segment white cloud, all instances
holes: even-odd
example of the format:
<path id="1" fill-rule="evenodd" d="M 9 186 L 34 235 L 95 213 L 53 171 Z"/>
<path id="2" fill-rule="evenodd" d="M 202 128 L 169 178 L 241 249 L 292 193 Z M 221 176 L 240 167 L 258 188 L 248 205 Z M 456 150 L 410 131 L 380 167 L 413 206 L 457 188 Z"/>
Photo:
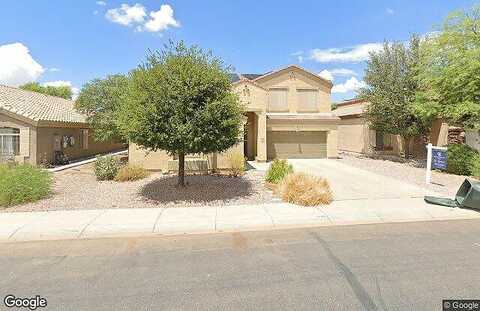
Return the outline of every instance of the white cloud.
<path id="1" fill-rule="evenodd" d="M 79 88 L 73 86 L 72 82 L 70 81 L 59 80 L 57 81 L 51 81 L 43 83 L 42 82 L 42 86 L 50 86 L 57 87 L 66 86 L 71 88 L 72 92 L 72 98 L 75 100 L 77 98 L 80 91 Z"/>
<path id="2" fill-rule="evenodd" d="M 362 44 L 347 48 L 316 49 L 313 49 L 311 52 L 310 58 L 318 62 L 324 63 L 333 62 L 359 62 L 367 60 L 369 57 L 369 53 L 381 50 L 383 47 L 383 43 L 368 43 L 366 44 Z"/>
<path id="3" fill-rule="evenodd" d="M 106 18 L 111 21 L 122 25 L 127 26 L 133 23 L 143 23 L 147 14 L 146 15 L 145 7 L 138 3 L 133 6 L 126 4 L 122 4 L 120 8 L 116 8 L 108 10 L 105 15 Z"/>
<path id="4" fill-rule="evenodd" d="M 395 12 L 393 9 L 389 8 L 387 8 L 386 11 L 388 14 L 393 15 Z"/>
<path id="5" fill-rule="evenodd" d="M 160 32 L 171 27 L 180 27 L 180 22 L 175 19 L 173 8 L 167 4 L 161 5 L 159 11 L 150 11 L 147 15 L 147 10 L 142 4 L 136 3 L 133 7 L 127 4 L 123 4 L 118 8 L 111 9 L 106 12 L 105 17 L 112 22 L 127 26 L 134 24 L 136 24 L 135 31 Z"/>
<path id="6" fill-rule="evenodd" d="M 357 76 L 357 73 L 354 71 L 350 69 L 342 68 L 336 68 L 329 71 L 335 76 Z"/>
<path id="7" fill-rule="evenodd" d="M 346 93 L 352 91 L 356 91 L 361 88 L 366 86 L 365 82 L 363 81 L 358 81 L 356 77 L 352 77 L 343 83 L 334 85 L 332 89 L 332 93 Z"/>
<path id="8" fill-rule="evenodd" d="M 96 4 L 100 6 L 106 6 L 107 3 L 104 1 L 97 1 Z"/>
<path id="9" fill-rule="evenodd" d="M 334 80 L 333 74 L 328 70 L 322 70 L 318 75 L 323 78 L 327 80 L 332 81 Z"/>
<path id="10" fill-rule="evenodd" d="M 12 43 L 14 44 L 0 45 L 0 83 L 3 84 L 13 86 L 17 86 L 34 81 L 40 77 L 45 70 L 38 62 L 33 59 L 27 47 L 21 43 Z"/>
<path id="11" fill-rule="evenodd" d="M 149 32 L 157 32 L 165 30 L 171 27 L 179 27 L 180 23 L 174 18 L 173 14 L 173 10 L 171 6 L 167 4 L 161 5 L 160 10 L 156 11 L 151 11 L 149 15 L 151 19 L 147 21 L 142 29 L 144 29 Z"/>
<path id="12" fill-rule="evenodd" d="M 48 68 L 48 71 L 53 72 L 58 72 L 62 71 L 58 68 L 52 67 L 53 68 Z"/>
<path id="13" fill-rule="evenodd" d="M 357 76 L 357 73 L 354 71 L 349 69 L 343 68 L 335 68 L 337 69 L 326 70 L 326 69 L 321 71 L 318 75 L 321 77 L 330 81 L 334 81 L 334 76 Z"/>

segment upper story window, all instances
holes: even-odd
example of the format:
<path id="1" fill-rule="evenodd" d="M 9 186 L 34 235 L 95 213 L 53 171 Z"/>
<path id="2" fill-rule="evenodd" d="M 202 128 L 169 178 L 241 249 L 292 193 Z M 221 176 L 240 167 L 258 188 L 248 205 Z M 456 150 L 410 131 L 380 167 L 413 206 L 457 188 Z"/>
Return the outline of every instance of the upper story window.
<path id="1" fill-rule="evenodd" d="M 0 156 L 10 156 L 19 155 L 20 149 L 20 130 L 15 128 L 0 127 Z"/>
<path id="2" fill-rule="evenodd" d="M 288 111 L 288 104 L 287 100 L 288 90 L 284 88 L 276 88 L 274 89 L 270 89 L 269 92 L 269 103 L 268 110 L 272 112 L 272 111 L 283 112 Z"/>
<path id="3" fill-rule="evenodd" d="M 297 109 L 299 111 L 307 112 L 311 112 L 318 111 L 317 102 L 318 94 L 318 90 L 312 89 L 297 89 L 298 100 L 298 104 Z"/>

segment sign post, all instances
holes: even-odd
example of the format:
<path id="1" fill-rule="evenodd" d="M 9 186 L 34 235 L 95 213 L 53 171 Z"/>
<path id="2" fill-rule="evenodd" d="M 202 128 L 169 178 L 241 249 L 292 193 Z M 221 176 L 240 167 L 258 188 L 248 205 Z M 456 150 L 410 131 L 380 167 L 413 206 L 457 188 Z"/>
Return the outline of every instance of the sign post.
<path id="1" fill-rule="evenodd" d="M 427 160 L 426 183 L 428 186 L 431 182 L 431 177 L 432 173 L 431 172 L 432 168 L 434 169 L 447 170 L 447 147 L 441 147 L 433 146 L 430 142 L 427 146 Z"/>

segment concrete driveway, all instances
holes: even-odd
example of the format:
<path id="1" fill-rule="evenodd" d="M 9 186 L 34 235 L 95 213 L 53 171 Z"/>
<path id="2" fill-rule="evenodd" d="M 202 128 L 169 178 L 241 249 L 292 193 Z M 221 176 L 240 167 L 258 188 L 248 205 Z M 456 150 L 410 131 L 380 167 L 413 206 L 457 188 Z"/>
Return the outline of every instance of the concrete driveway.
<path id="1" fill-rule="evenodd" d="M 304 172 L 326 178 L 329 181 L 333 191 L 335 200 L 350 200 L 373 199 L 419 198 L 424 196 L 427 190 L 423 188 L 395 179 L 380 175 L 348 165 L 332 159 L 292 159 L 288 161 L 294 166 L 294 170 L 298 172 Z"/>

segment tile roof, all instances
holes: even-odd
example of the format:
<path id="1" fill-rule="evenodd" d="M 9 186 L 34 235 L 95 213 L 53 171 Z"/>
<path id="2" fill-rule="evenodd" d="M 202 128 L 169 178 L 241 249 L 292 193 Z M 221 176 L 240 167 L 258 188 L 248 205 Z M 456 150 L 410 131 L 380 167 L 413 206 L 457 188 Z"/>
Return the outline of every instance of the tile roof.
<path id="1" fill-rule="evenodd" d="M 232 73 L 230 74 L 229 74 L 231 82 L 234 83 L 239 81 L 243 79 L 252 80 L 253 80 L 264 75 L 265 74 L 253 74 L 249 73 L 245 74 Z"/>
<path id="2" fill-rule="evenodd" d="M 86 123 L 86 117 L 75 110 L 74 105 L 74 101 L 68 100 L 61 98 L 24 90 L 17 88 L 1 85 L 0 86 L 0 108 L 23 117 L 36 121 L 64 122 L 67 123 Z"/>

